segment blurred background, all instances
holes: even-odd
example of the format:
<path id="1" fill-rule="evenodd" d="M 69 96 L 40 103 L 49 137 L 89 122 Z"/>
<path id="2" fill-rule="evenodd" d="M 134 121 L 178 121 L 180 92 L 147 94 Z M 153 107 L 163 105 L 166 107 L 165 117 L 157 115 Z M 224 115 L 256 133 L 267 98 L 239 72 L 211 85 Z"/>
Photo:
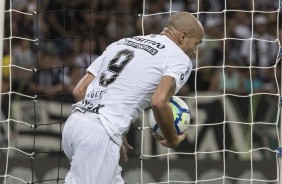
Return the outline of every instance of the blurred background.
<path id="1" fill-rule="evenodd" d="M 164 149 L 153 140 L 142 113 L 128 133 L 128 142 L 135 147 L 129 154 L 129 163 L 121 163 L 124 169 L 123 174 L 128 184 L 140 182 L 141 172 L 143 177 L 143 182 L 167 181 L 169 168 L 170 178 L 177 178 L 182 181 L 191 181 L 216 178 L 215 183 L 250 183 L 249 181 L 221 178 L 226 175 L 232 177 L 244 179 L 256 178 L 267 181 L 258 183 L 276 183 L 278 177 L 277 154 L 275 150 L 279 147 L 279 102 L 281 78 L 281 65 L 277 63 L 282 31 L 281 24 L 280 6 L 278 0 L 150 0 L 144 1 L 132 0 L 43 0 L 6 0 L 4 35 L 4 51 L 2 73 L 0 132 L 0 183 L 7 173 L 25 180 L 40 183 L 62 183 L 69 164 L 62 150 L 61 143 L 61 133 L 64 122 L 71 112 L 71 104 L 75 102 L 71 93 L 75 85 L 85 73 L 86 68 L 102 53 L 109 44 L 119 39 L 139 35 L 160 33 L 166 23 L 170 11 L 189 11 L 199 18 L 205 28 L 205 36 L 195 58 L 191 58 L 193 63 L 193 70 L 189 79 L 177 95 L 187 102 L 190 109 L 192 118 L 187 139 L 175 150 Z M 16 184 L 18 180 L 10 178 L 10 183 Z M 151 158 L 145 155 L 165 155 Z M 182 153 L 167 155 L 168 152 Z M 18 149 L 6 149 L 11 146 Z"/>

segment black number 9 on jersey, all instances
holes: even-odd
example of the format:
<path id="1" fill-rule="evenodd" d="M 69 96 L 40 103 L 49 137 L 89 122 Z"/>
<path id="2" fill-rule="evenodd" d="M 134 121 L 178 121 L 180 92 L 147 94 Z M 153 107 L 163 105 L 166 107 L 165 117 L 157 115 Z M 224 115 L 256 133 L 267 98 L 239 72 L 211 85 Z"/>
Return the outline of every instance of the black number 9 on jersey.
<path id="1" fill-rule="evenodd" d="M 128 63 L 134 58 L 134 51 L 126 49 L 119 51 L 112 60 L 111 59 L 108 65 L 108 71 L 112 73 L 112 75 L 108 78 L 106 78 L 107 75 L 104 71 L 100 77 L 99 81 L 99 85 L 106 87 L 110 84 L 114 82 L 119 75 L 123 70 Z"/>

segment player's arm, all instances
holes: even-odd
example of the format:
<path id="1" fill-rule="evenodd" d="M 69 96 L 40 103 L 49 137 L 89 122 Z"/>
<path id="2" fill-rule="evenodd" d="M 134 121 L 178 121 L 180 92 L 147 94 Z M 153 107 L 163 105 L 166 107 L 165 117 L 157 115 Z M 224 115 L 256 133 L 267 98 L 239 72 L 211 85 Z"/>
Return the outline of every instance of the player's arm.
<path id="1" fill-rule="evenodd" d="M 88 85 L 90 84 L 93 79 L 94 81 L 95 76 L 89 72 L 87 72 L 85 76 L 78 82 L 73 91 L 73 95 L 76 101 L 80 101 L 84 99 Z"/>
<path id="2" fill-rule="evenodd" d="M 87 89 L 88 85 L 92 82 L 91 81 L 95 79 L 95 76 L 98 76 L 99 71 L 102 63 L 103 63 L 103 58 L 105 57 L 106 53 L 106 51 L 104 51 L 104 53 L 100 56 L 87 68 L 86 72 L 87 72 L 85 76 L 80 80 L 76 86 L 73 91 L 73 95 L 76 101 L 80 101 L 84 99 Z"/>
<path id="3" fill-rule="evenodd" d="M 169 105 L 170 98 L 172 97 L 175 92 L 176 87 L 176 83 L 174 78 L 170 76 L 164 76 L 161 80 L 152 98 L 151 105 L 154 115 L 155 118 L 164 136 L 165 140 L 160 140 L 160 143 L 164 146 L 171 148 L 177 147 L 181 141 L 183 141 L 186 135 L 182 135 L 178 136 L 175 128 L 173 123 L 174 121 L 173 114 L 170 106 Z"/>

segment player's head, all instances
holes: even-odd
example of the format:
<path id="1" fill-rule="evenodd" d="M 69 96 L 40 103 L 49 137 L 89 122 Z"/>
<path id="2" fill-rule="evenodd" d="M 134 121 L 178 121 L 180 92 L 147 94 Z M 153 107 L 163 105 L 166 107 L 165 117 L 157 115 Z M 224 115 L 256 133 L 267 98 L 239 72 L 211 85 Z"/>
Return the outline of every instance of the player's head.
<path id="1" fill-rule="evenodd" d="M 194 16 L 191 14 L 187 12 L 178 12 L 173 14 L 173 15 L 169 17 L 167 25 L 164 29 L 161 34 L 165 34 L 166 35 L 176 43 L 187 55 L 191 57 L 191 56 L 195 55 L 197 47 L 197 45 L 201 43 L 204 35 L 204 30 L 202 25 L 198 19 Z"/>

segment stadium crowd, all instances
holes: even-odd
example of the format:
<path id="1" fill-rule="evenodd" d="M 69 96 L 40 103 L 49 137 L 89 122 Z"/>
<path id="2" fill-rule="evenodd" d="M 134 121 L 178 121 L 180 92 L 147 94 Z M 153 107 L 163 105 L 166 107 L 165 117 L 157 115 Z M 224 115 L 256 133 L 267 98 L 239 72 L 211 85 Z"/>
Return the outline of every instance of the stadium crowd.
<path id="1" fill-rule="evenodd" d="M 2 108 L 5 116 L 7 116 L 8 92 L 10 88 L 10 75 L 12 75 L 12 91 L 26 95 L 36 96 L 50 100 L 59 100 L 64 93 L 64 102 L 72 103 L 71 91 L 84 73 L 86 68 L 98 57 L 108 44 L 121 38 L 144 34 L 156 34 L 160 32 L 169 14 L 164 12 L 185 10 L 193 13 L 199 17 L 205 28 L 205 39 L 199 48 L 197 56 L 193 58 L 194 69 L 188 82 L 177 95 L 186 96 L 196 91 L 211 91 L 223 93 L 224 89 L 226 93 L 239 94 L 247 94 L 251 92 L 263 92 L 278 93 L 278 88 L 274 77 L 274 71 L 278 50 L 277 31 L 282 32 L 281 25 L 277 28 L 277 10 L 279 6 L 278 1 L 270 0 L 256 0 L 254 6 L 251 0 L 227 0 L 227 5 L 224 0 L 174 0 L 171 5 L 169 0 L 147 0 L 143 11 L 143 1 L 133 0 L 55 0 L 40 1 L 32 0 L 13 0 L 11 6 L 7 1 L 6 10 L 11 9 L 33 14 L 29 15 L 16 12 L 5 13 L 5 38 L 12 36 L 11 47 L 8 39 L 4 41 L 3 75 L 2 88 Z M 12 95 L 13 99 L 24 99 L 24 97 L 17 95 Z M 280 74 L 278 70 L 276 79 L 280 80 Z M 11 74 L 8 66 L 10 62 L 12 66 Z M 250 47 L 254 48 L 251 53 Z M 259 66 L 252 68 L 248 66 Z M 279 64 L 276 69 L 280 69 Z M 144 12 L 146 16 L 142 16 Z M 33 39 L 37 41 L 28 40 Z"/>

